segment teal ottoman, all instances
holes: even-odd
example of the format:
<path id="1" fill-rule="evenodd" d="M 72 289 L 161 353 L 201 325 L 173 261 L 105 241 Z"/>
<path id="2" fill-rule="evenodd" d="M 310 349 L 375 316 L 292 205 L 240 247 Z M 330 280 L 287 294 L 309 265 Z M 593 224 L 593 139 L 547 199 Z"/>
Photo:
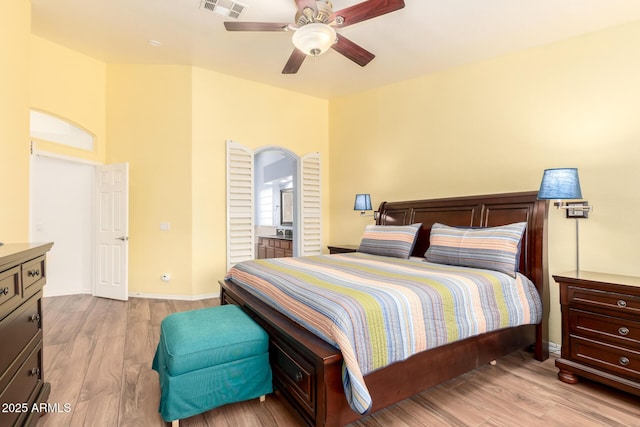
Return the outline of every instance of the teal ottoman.
<path id="1" fill-rule="evenodd" d="M 272 392 L 272 377 L 268 353 L 268 337 L 265 331 L 238 307 L 234 305 L 225 305 L 215 307 L 171 314 L 161 322 L 160 339 L 153 362 L 152 368 L 158 372 L 161 392 L 159 411 L 165 421 L 174 421 L 202 413 L 222 405 L 261 397 Z"/>

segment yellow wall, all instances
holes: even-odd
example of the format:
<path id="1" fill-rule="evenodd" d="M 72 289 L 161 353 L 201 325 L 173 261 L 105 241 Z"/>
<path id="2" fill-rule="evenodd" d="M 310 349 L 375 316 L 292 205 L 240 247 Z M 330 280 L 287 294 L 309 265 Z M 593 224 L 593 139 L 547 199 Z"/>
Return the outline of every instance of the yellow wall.
<path id="1" fill-rule="evenodd" d="M 29 200 L 29 79 L 31 2 L 16 0 L 4 1 L 0 18 L 0 170 L 2 174 L 0 181 L 0 193 L 5 201 L 0 209 L 0 242 L 23 242 L 28 240 Z"/>
<path id="2" fill-rule="evenodd" d="M 363 219 L 351 210 L 355 192 L 370 192 L 375 204 L 383 201 L 531 190 L 538 190 L 543 169 L 553 167 L 578 167 L 584 198 L 595 206 L 590 218 L 580 223 L 581 269 L 640 276 L 640 250 L 636 241 L 636 212 L 640 211 L 640 201 L 637 188 L 640 183 L 640 122 L 637 117 L 640 106 L 640 57 L 636 54 L 640 36 L 640 22 L 470 65 L 333 100 L 330 104 L 331 196 L 331 243 L 358 243 L 363 227 L 372 219 Z M 575 269 L 575 223 L 554 210 L 549 214 L 549 265 L 551 274 Z M 551 283 L 551 341 L 560 343 L 559 307 L 557 285 Z"/>
<path id="3" fill-rule="evenodd" d="M 129 293 L 192 295 L 191 274 L 192 209 L 191 170 L 191 93 L 192 87 L 191 68 L 186 66 L 111 65 L 107 65 L 107 132 L 109 136 L 106 160 L 110 163 L 129 162 L 130 185 L 129 206 Z M 160 276 L 165 272 L 172 274 L 171 282 L 162 282 Z M 164 222 L 170 223 L 170 231 L 162 231 L 159 225 Z"/>
<path id="4" fill-rule="evenodd" d="M 93 152 L 42 141 L 35 141 L 38 149 L 98 162 L 105 162 L 106 143 L 106 65 L 102 62 L 36 36 L 31 36 L 31 108 L 57 116 L 82 128 L 95 136 Z"/>
<path id="5" fill-rule="evenodd" d="M 38 149 L 105 163 L 130 162 L 130 244 L 129 285 L 131 293 L 193 296 L 217 293 L 219 289 L 217 282 L 226 273 L 225 139 L 233 139 L 251 148 L 272 145 L 282 146 L 298 154 L 321 151 L 323 165 L 325 204 L 325 230 L 328 230 L 328 101 L 191 67 L 106 64 L 32 35 L 31 106 L 75 123 L 96 135 L 97 146 L 93 154 L 38 140 Z M 160 281 L 160 275 L 167 272 L 173 276 L 169 283 Z M 170 231 L 160 231 L 160 222 L 170 222 Z"/>
<path id="6" fill-rule="evenodd" d="M 0 184 L 13 201 L 11 207 L 0 211 L 0 240 L 25 240 L 28 236 L 28 110 L 30 106 L 67 118 L 98 136 L 97 152 L 81 155 L 92 160 L 131 163 L 130 261 L 130 287 L 133 292 L 190 296 L 218 292 L 216 281 L 225 273 L 225 193 L 224 140 L 231 139 L 252 148 L 277 144 L 299 154 L 318 150 L 322 155 L 324 243 L 358 243 L 364 225 L 373 221 L 352 211 L 354 193 L 370 192 L 376 204 L 382 201 L 537 189 L 544 167 L 574 166 L 580 169 L 584 196 L 596 207 L 590 218 L 581 222 L 581 262 L 584 269 L 640 275 L 633 214 L 640 206 L 635 187 L 640 183 L 637 114 L 640 101 L 640 62 L 636 50 L 640 37 L 640 23 L 632 24 L 328 101 L 314 98 L 196 68 L 175 66 L 108 65 L 29 34 L 30 7 L 14 0 L 0 20 L 0 42 L 3 60 L 13 66 L 0 68 L 1 99 L 0 168 L 11 177 Z M 575 268 L 574 224 L 557 211 L 551 211 L 549 225 L 551 274 Z M 557 287 L 552 283 L 551 340 L 560 342 Z M 163 272 L 170 272 L 174 278 L 168 285 L 158 279 Z M 171 222 L 170 232 L 160 231 L 159 222 Z M 54 146 L 57 151 L 79 156 Z"/>
<path id="7" fill-rule="evenodd" d="M 195 295 L 219 291 L 217 281 L 223 278 L 226 271 L 226 195 L 225 140 L 233 140 L 252 149 L 267 146 L 281 146 L 299 155 L 315 151 L 320 152 L 322 169 L 323 219 L 324 241 L 328 242 L 329 216 L 329 192 L 328 101 L 201 69 L 193 68 L 193 161 L 192 165 L 193 183 L 193 274 Z"/>
<path id="8" fill-rule="evenodd" d="M 328 166 L 328 102 L 303 95 L 197 68 L 176 66 L 107 65 L 107 125 L 109 137 L 107 163 L 128 161 L 130 165 L 130 292 L 192 296 L 219 293 L 218 280 L 222 279 L 226 271 L 226 195 L 225 140 L 232 139 L 253 149 L 268 145 L 279 145 L 299 154 L 320 150 L 324 164 Z M 328 170 L 324 170 L 325 215 L 328 223 Z M 161 282 L 160 275 L 166 271 L 172 275 L 171 283 Z M 160 222 L 170 222 L 170 231 L 160 231 Z"/>

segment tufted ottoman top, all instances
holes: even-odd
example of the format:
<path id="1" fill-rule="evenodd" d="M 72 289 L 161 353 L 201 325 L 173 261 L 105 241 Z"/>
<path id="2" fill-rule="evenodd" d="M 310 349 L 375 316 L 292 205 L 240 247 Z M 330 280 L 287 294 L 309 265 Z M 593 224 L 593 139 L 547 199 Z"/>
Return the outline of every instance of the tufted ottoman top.
<path id="1" fill-rule="evenodd" d="M 159 351 L 163 351 L 166 356 L 166 363 L 169 375 L 174 376 L 266 353 L 268 349 L 268 337 L 265 331 L 238 307 L 234 305 L 223 305 L 214 307 L 171 314 L 162 321 L 160 338 Z"/>

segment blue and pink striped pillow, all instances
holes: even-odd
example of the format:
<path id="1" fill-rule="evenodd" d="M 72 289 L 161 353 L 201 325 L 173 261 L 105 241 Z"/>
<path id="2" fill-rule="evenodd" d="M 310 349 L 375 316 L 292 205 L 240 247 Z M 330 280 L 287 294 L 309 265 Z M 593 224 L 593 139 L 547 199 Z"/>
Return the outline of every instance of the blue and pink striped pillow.
<path id="1" fill-rule="evenodd" d="M 358 252 L 407 259 L 411 254 L 413 250 L 418 232 L 423 224 L 417 223 L 412 225 L 400 226 L 367 225 L 359 247 Z"/>
<path id="2" fill-rule="evenodd" d="M 453 227 L 437 223 L 432 225 L 430 239 L 430 245 L 425 254 L 426 261 L 437 263 L 495 270 L 508 274 L 514 278 L 519 269 L 520 253 L 520 243 L 526 227 L 526 222 L 521 222 L 502 226 L 482 228 L 465 228 Z"/>

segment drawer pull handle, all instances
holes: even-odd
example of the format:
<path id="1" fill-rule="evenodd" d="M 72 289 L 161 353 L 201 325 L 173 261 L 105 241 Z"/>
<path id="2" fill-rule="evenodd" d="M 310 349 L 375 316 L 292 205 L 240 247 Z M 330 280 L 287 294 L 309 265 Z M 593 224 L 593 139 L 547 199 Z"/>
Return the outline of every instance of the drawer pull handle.
<path id="1" fill-rule="evenodd" d="M 9 291 L 9 287 L 5 287 L 1 289 L 0 290 L 0 296 L 8 295 Z"/>
<path id="2" fill-rule="evenodd" d="M 34 376 L 39 376 L 40 372 L 40 369 L 38 368 L 33 368 L 29 371 L 29 375 Z"/>
<path id="3" fill-rule="evenodd" d="M 625 336 L 629 334 L 629 329 L 625 327 L 620 327 L 618 330 L 619 334 Z"/>
<path id="4" fill-rule="evenodd" d="M 297 382 L 301 382 L 303 378 L 303 374 L 301 372 L 297 372 L 295 376 L 296 383 Z"/>
<path id="5" fill-rule="evenodd" d="M 29 277 L 36 277 L 40 275 L 40 271 L 36 269 L 37 270 L 28 270 L 27 274 L 28 274 Z"/>
<path id="6" fill-rule="evenodd" d="M 622 300 L 618 300 L 617 303 L 618 306 L 621 307 L 626 307 L 627 305 L 626 301 Z"/>
<path id="7" fill-rule="evenodd" d="M 627 366 L 629 363 L 630 362 L 628 358 L 623 356 L 619 359 L 619 363 L 623 366 Z"/>
<path id="8" fill-rule="evenodd" d="M 31 323 L 32 322 L 39 322 L 41 318 L 40 314 L 36 313 L 34 314 L 32 314 L 29 319 Z"/>

